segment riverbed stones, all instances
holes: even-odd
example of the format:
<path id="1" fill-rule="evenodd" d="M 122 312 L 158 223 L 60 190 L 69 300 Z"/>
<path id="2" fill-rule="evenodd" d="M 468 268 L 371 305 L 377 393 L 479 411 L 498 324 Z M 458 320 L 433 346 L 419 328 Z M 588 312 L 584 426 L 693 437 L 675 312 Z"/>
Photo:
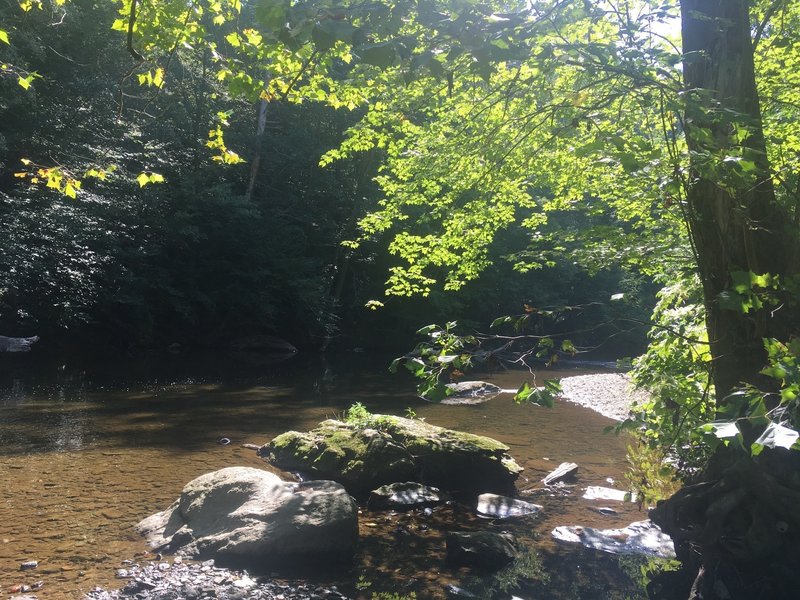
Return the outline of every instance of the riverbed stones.
<path id="1" fill-rule="evenodd" d="M 442 503 L 448 500 L 448 496 L 437 488 L 423 485 L 415 482 L 389 484 L 376 489 L 371 492 L 368 501 L 368 507 L 375 510 L 390 509 L 409 509 L 422 506 L 429 506 Z"/>
<path id="2" fill-rule="evenodd" d="M 291 431 L 278 436 L 259 450 L 259 455 L 280 469 L 300 472 L 313 479 L 328 479 L 340 482 L 353 494 L 362 497 L 379 486 L 400 481 L 416 481 L 448 491 L 473 492 L 488 490 L 502 493 L 511 490 L 522 469 L 511 457 L 507 446 L 491 438 L 442 428 L 414 419 L 373 414 L 367 427 L 329 419 L 307 433 Z"/>
<path id="3" fill-rule="evenodd" d="M 83 600 L 118 600 L 125 599 L 148 600 L 204 600 L 208 599 L 287 600 L 347 600 L 335 586 L 322 586 L 305 583 L 289 585 L 273 581 L 254 580 L 245 573 L 217 567 L 210 561 L 205 563 L 174 564 L 162 570 L 155 565 L 131 565 L 126 586 L 116 590 L 107 590 L 97 587 L 87 593 Z"/>
<path id="4" fill-rule="evenodd" d="M 556 527 L 552 532 L 552 537 L 559 541 L 570 543 L 579 543 L 588 548 L 615 554 L 636 554 L 664 558 L 675 558 L 675 551 L 671 538 L 662 532 L 658 526 L 649 520 L 632 523 L 625 528 L 600 530 L 588 527 L 574 526 L 564 526 Z"/>
<path id="5" fill-rule="evenodd" d="M 175 552 L 194 558 L 213 558 L 225 566 L 271 565 L 277 568 L 301 561 L 311 567 L 316 561 L 343 562 L 351 559 L 357 542 L 357 506 L 352 498 L 340 484 L 330 481 L 316 481 L 299 484 L 283 482 L 278 476 L 263 470 L 246 467 L 230 467 L 197 477 L 184 487 L 179 499 L 166 510 L 144 519 L 136 527 L 152 548 Z"/>
<path id="6" fill-rule="evenodd" d="M 485 493 L 478 496 L 477 511 L 480 516 L 503 519 L 536 514 L 542 510 L 542 506 L 531 503 L 521 500 L 505 496 L 489 493 Z"/>
<path id="7" fill-rule="evenodd" d="M 469 566 L 487 569 L 498 569 L 512 562 L 518 556 L 514 538 L 510 533 L 500 533 L 489 531 L 475 531 L 473 532 L 451 532 L 446 539 L 447 561 L 450 565 L 459 566 Z"/>

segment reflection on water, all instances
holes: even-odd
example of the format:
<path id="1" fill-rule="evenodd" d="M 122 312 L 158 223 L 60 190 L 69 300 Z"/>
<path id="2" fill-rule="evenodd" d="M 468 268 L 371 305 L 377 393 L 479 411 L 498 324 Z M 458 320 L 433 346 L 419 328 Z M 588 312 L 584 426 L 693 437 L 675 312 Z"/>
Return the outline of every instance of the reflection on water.
<path id="1" fill-rule="evenodd" d="M 0 358 L 0 484 L 4 491 L 0 505 L 0 584 L 6 593 L 11 584 L 45 580 L 41 598 L 76 598 L 96 584 L 114 586 L 114 567 L 144 550 L 131 525 L 172 502 L 186 482 L 202 473 L 232 465 L 269 468 L 241 443 L 262 444 L 287 429 L 307 430 L 323 419 L 342 414 L 351 403 L 361 401 L 371 411 L 402 415 L 408 406 L 430 423 L 496 437 L 510 446 L 514 457 L 526 469 L 517 486 L 524 493 L 535 493 L 540 479 L 563 460 L 580 464 L 580 485 L 607 485 L 606 479 L 623 479 L 625 441 L 600 433 L 610 421 L 586 409 L 561 402 L 552 410 L 514 404 L 508 394 L 476 406 L 433 406 L 414 397 L 412 381 L 386 373 L 387 358 L 358 356 L 295 359 L 271 364 L 253 356 L 193 357 L 153 356 L 141 360 L 74 367 L 66 363 L 37 364 L 35 356 Z M 644 518 L 633 505 L 619 507 L 620 514 L 608 518 L 590 510 L 590 503 L 574 493 L 560 499 L 537 495 L 534 501 L 546 505 L 542 516 L 513 523 L 478 520 L 470 507 L 455 505 L 436 509 L 431 516 L 418 511 L 400 515 L 363 510 L 360 521 L 362 547 L 353 570 L 333 578 L 353 594 L 358 578 L 371 583 L 370 590 L 415 590 L 420 598 L 444 597 L 444 585 L 469 583 L 475 574 L 463 569 L 449 569 L 444 566 L 444 537 L 449 530 L 486 528 L 513 531 L 527 547 L 541 554 L 550 567 L 545 576 L 529 575 L 518 597 L 606 598 L 617 583 L 608 576 L 610 559 L 581 551 L 564 551 L 551 544 L 548 533 L 557 525 L 570 524 L 609 527 Z M 502 388 L 517 388 L 526 373 L 507 372 L 485 377 Z M 35 572 L 19 573 L 19 563 L 32 559 L 41 561 Z M 539 374 L 554 378 L 578 371 Z M 232 439 L 231 445 L 218 445 L 220 436 Z"/>

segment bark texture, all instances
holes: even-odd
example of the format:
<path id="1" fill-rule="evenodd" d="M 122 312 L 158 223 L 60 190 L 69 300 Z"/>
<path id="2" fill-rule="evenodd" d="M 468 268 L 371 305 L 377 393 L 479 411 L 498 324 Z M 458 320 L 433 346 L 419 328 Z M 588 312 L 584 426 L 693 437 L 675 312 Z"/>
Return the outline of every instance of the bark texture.
<path id="1" fill-rule="evenodd" d="M 714 363 L 713 376 L 718 398 L 723 398 L 740 383 L 761 383 L 758 373 L 763 368 L 766 356 L 761 340 L 767 336 L 787 339 L 785 312 L 770 306 L 744 314 L 723 301 L 738 298 L 731 290 L 731 272 L 747 272 L 785 276 L 794 270 L 788 259 L 792 255 L 793 241 L 788 229 L 789 214 L 776 200 L 767 157 L 756 84 L 749 16 L 749 2 L 745 0 L 683 0 L 681 4 L 685 87 L 686 93 L 685 126 L 691 157 L 690 180 L 687 195 L 687 214 L 704 287 L 708 331 Z"/>
<path id="2" fill-rule="evenodd" d="M 783 279 L 797 272 L 794 260 L 796 235 L 790 231 L 790 213 L 777 201 L 770 173 L 756 84 L 748 0 L 681 0 L 685 95 L 685 129 L 691 158 L 686 213 L 704 289 L 704 296 L 718 405 L 724 408 L 728 394 L 745 382 L 764 389 L 768 382 L 759 374 L 767 361 L 762 339 L 770 336 L 786 342 L 796 331 L 797 309 L 787 301 L 745 311 L 736 308 L 736 301 L 745 300 L 748 292 L 734 289 L 735 273 L 769 274 Z M 651 516 L 673 539 L 683 572 L 669 575 L 651 583 L 651 596 L 659 598 L 723 599 L 794 598 L 800 588 L 800 522 L 796 513 L 800 497 L 800 453 L 777 449 L 753 457 L 733 448 L 721 447 L 702 473 L 670 499 L 659 504 Z M 745 430 L 745 446 L 752 441 Z"/>

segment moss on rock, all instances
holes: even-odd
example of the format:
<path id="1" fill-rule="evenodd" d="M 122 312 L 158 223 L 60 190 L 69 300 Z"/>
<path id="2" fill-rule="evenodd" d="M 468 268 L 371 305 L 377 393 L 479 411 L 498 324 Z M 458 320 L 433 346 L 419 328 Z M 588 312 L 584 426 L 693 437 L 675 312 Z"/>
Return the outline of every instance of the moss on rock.
<path id="1" fill-rule="evenodd" d="M 272 464 L 284 470 L 301 472 L 312 478 L 338 480 L 353 494 L 363 496 L 376 487 L 389 483 L 412 480 L 453 491 L 507 491 L 513 488 L 514 482 L 522 469 L 509 455 L 507 446 L 491 438 L 442 428 L 418 420 L 382 415 L 374 415 L 367 426 L 359 426 L 336 420 L 325 420 L 317 428 L 305 433 L 291 431 L 278 436 L 260 449 L 259 454 Z"/>

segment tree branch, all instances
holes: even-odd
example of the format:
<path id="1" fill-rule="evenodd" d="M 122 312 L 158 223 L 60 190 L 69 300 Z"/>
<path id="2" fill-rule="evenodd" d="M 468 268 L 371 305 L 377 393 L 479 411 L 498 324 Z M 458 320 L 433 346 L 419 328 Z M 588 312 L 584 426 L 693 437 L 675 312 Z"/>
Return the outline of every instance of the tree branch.
<path id="1" fill-rule="evenodd" d="M 127 34 L 127 48 L 132 57 L 140 63 L 144 62 L 145 58 L 133 47 L 133 32 L 136 20 L 136 16 L 137 0 L 131 0 L 131 4 L 128 27 Z"/>

